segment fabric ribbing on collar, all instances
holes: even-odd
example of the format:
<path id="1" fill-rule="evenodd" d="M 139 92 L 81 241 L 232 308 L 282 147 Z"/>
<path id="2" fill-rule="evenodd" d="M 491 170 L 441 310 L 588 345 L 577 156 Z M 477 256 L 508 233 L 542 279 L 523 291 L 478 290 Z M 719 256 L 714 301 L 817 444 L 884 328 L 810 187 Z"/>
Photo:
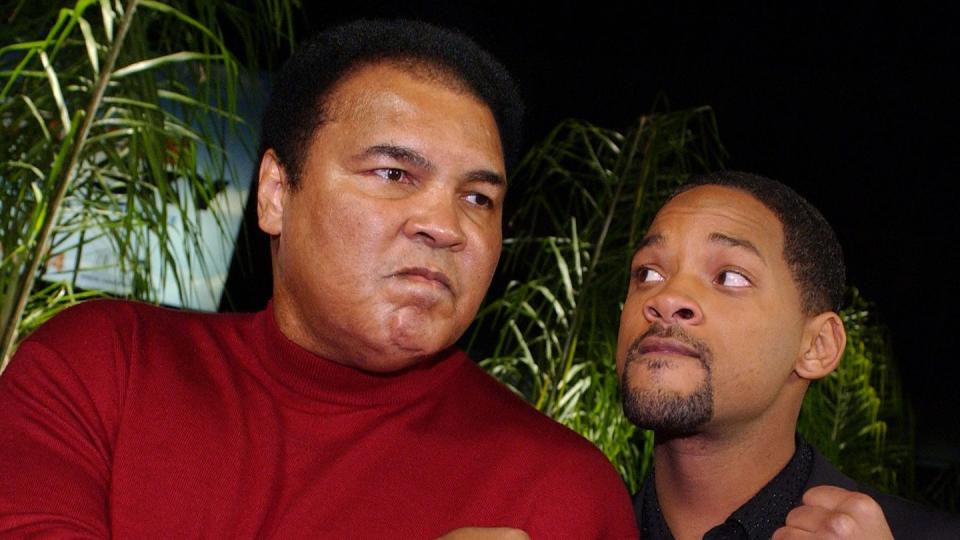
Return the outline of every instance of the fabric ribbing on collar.
<path id="1" fill-rule="evenodd" d="M 813 459 L 813 448 L 803 439 L 797 435 L 795 453 L 784 468 L 753 497 L 729 516 L 725 522 L 709 530 L 704 536 L 704 540 L 750 540 L 769 539 L 776 530 L 784 525 L 788 512 L 801 504 L 803 494 L 812 469 Z M 657 497 L 653 472 L 643 486 L 641 538 L 659 540 L 673 540 L 673 536 L 663 516 Z"/>
<path id="2" fill-rule="evenodd" d="M 254 344 L 260 365 L 270 378 L 284 388 L 299 407 L 310 407 L 314 404 L 358 406 L 398 405 L 415 401 L 460 372 L 471 362 L 463 352 L 452 349 L 405 369 L 390 373 L 374 373 L 347 366 L 321 357 L 299 346 L 284 335 L 275 322 L 272 301 L 266 309 L 253 316 L 250 337 Z"/>

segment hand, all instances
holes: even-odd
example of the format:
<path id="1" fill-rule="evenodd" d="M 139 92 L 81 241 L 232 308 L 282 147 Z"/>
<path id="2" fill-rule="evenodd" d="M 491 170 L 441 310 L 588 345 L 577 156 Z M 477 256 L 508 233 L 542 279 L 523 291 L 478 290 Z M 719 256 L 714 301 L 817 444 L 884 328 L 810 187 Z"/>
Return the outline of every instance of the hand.
<path id="1" fill-rule="evenodd" d="M 456 529 L 448 532 L 436 540 L 530 540 L 529 536 L 522 530 L 510 528 L 477 528 L 472 527 Z"/>
<path id="2" fill-rule="evenodd" d="M 803 505 L 794 509 L 788 514 L 785 526 L 774 532 L 773 540 L 805 539 L 811 538 L 824 539 L 894 539 L 880 505 L 875 500 L 865 494 L 833 486 L 819 486 L 810 489 L 803 496 Z"/>

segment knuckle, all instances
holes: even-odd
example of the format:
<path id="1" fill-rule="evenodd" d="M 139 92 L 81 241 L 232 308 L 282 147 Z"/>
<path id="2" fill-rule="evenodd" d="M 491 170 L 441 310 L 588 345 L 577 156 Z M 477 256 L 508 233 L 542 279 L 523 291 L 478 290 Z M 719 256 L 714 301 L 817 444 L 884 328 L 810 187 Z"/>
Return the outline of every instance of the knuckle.
<path id="1" fill-rule="evenodd" d="M 824 523 L 826 531 L 832 538 L 850 538 L 857 531 L 857 523 L 851 515 L 843 513 L 834 513 Z"/>
<path id="2" fill-rule="evenodd" d="M 865 494 L 857 493 L 848 499 L 847 504 L 851 513 L 858 514 L 874 514 L 882 511 L 878 503 L 872 498 Z"/>
<path id="3" fill-rule="evenodd" d="M 788 525 L 798 520 L 804 511 L 804 506 L 799 506 L 789 511 L 786 517 L 785 523 Z"/>

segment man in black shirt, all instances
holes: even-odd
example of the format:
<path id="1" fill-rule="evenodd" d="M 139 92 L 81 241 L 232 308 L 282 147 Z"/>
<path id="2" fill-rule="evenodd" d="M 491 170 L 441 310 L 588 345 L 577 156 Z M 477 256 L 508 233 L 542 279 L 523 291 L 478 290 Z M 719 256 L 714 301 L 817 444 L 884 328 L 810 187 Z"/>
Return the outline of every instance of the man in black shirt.
<path id="1" fill-rule="evenodd" d="M 891 532 L 906 538 L 960 538 L 959 520 L 874 491 L 866 495 L 795 433 L 800 406 L 810 381 L 824 377 L 838 365 L 847 338 L 838 312 L 846 284 L 842 253 L 832 229 L 817 210 L 785 185 L 756 175 L 726 172 L 696 178 L 672 197 L 659 212 L 632 260 L 630 285 L 621 320 L 617 358 L 625 413 L 636 425 L 655 431 L 654 470 L 634 501 L 642 539 L 677 538 L 743 539 L 774 538 L 891 538 Z"/>

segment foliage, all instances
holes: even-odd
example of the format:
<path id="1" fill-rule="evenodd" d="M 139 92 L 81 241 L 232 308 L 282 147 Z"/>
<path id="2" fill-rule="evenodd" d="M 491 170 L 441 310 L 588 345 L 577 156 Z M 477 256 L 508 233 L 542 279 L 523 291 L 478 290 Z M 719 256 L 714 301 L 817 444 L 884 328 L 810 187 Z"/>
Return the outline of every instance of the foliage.
<path id="1" fill-rule="evenodd" d="M 223 178 L 222 125 L 239 122 L 235 114 L 238 62 L 223 40 L 224 27 L 243 38 L 251 54 L 269 36 L 267 46 L 275 46 L 283 33 L 270 31 L 289 26 L 295 0 L 256 3 L 255 11 L 221 0 L 210 2 L 127 0 L 81 0 L 50 15 L 49 5 L 38 14 L 36 5 L 21 0 L 9 15 L 2 36 L 10 42 L 0 48 L 0 250 L 0 370 L 7 362 L 19 337 L 55 312 L 83 297 L 98 296 L 97 291 L 74 292 L 80 257 L 70 257 L 64 270 L 71 277 L 63 283 L 42 282 L 45 271 L 99 240 L 107 239 L 114 253 L 104 264 L 116 266 L 121 274 L 130 275 L 128 296 L 150 301 L 157 297 L 152 282 L 171 279 L 183 295 L 185 282 L 206 269 L 202 251 L 196 250 L 202 236 L 224 232 L 198 229 L 197 208 L 207 206 L 219 187 L 215 179 Z M 187 241 L 197 254 L 184 261 L 175 256 L 174 241 Z M 198 170 L 198 154 L 203 148 L 211 153 L 211 170 Z M 183 224 L 183 238 L 170 234 L 171 223 Z"/>
<path id="2" fill-rule="evenodd" d="M 482 366 L 542 411 L 598 444 L 618 470 L 631 490 L 635 490 L 651 465 L 653 434 L 636 430 L 622 414 L 614 365 L 618 327 L 632 254 L 655 212 L 667 195 L 692 173 L 721 168 L 723 154 L 711 110 L 704 108 L 645 116 L 624 134 L 572 120 L 560 125 L 527 155 L 510 183 L 517 206 L 508 211 L 508 232 L 498 283 L 478 317 L 466 346 L 481 360 Z M 853 290 L 849 308 L 841 313 L 849 332 L 848 348 L 838 371 L 810 388 L 800 421 L 800 431 L 842 469 L 856 479 L 895 490 L 911 472 L 912 427 L 898 385 L 889 347 L 880 327 L 870 321 L 868 305 Z"/>
<path id="3" fill-rule="evenodd" d="M 913 458 L 913 422 L 905 403 L 897 376 L 891 349 L 882 327 L 871 321 L 869 304 L 861 297 L 856 289 L 852 289 L 846 307 L 841 314 L 847 331 L 847 346 L 839 367 L 827 377 L 812 384 L 803 405 L 798 426 L 800 433 L 846 474 L 861 482 L 889 492 L 901 492 L 912 484 Z"/>
<path id="4" fill-rule="evenodd" d="M 718 168 L 723 151 L 717 138 L 714 117 L 708 107 L 646 116 L 623 134 L 574 120 L 564 122 L 526 156 L 511 179 L 512 198 L 520 204 L 509 212 L 500 277 L 507 280 L 504 290 L 491 293 L 492 300 L 481 310 L 467 347 L 483 360 L 481 365 L 545 413 L 593 440 L 608 456 L 633 489 L 646 469 L 637 465 L 646 454 L 635 443 L 633 426 L 624 418 L 619 401 L 614 359 L 619 315 L 633 249 L 664 196 L 692 173 Z M 652 442 L 648 435 L 644 444 L 649 447 Z"/>
<path id="5" fill-rule="evenodd" d="M 222 134 L 202 120 L 212 115 L 236 123 L 234 90 L 240 65 L 227 44 L 226 32 L 240 44 L 247 64 L 268 56 L 265 50 L 291 44 L 290 26 L 298 0 L 260 2 L 119 0 L 79 0 L 48 18 L 49 7 L 20 0 L 0 33 L 0 115 L 0 348 L 0 371 L 18 339 L 59 310 L 99 291 L 76 291 L 71 281 L 51 283 L 41 279 L 52 260 L 99 237 L 108 237 L 121 270 L 132 275 L 130 297 L 152 300 L 151 277 L 156 271 L 182 286 L 191 275 L 205 270 L 202 256 L 182 262 L 174 258 L 168 226 L 172 218 L 185 222 L 186 241 L 198 245 L 201 233 L 193 221 L 197 204 L 207 204 L 216 192 L 220 172 L 198 170 L 198 148 L 217 150 Z M 504 258 L 496 287 L 478 318 L 467 347 L 483 359 L 482 365 L 538 408 L 596 442 L 634 490 L 649 467 L 653 441 L 650 433 L 640 433 L 622 416 L 614 364 L 618 321 L 632 251 L 664 196 L 692 173 L 720 168 L 724 154 L 709 108 L 647 115 L 623 133 L 571 120 L 560 125 L 527 155 L 511 181 L 515 206 L 508 214 Z M 868 319 L 868 306 L 854 293 L 852 305 L 843 315 L 849 331 L 848 351 L 838 371 L 811 388 L 800 419 L 800 430 L 848 474 L 887 489 L 901 488 L 910 481 L 912 432 L 884 336 Z"/>
<path id="6" fill-rule="evenodd" d="M 951 513 L 960 513 L 960 464 L 954 463 L 940 469 L 929 478 L 927 482 L 922 485 L 916 494 L 916 499 Z"/>

